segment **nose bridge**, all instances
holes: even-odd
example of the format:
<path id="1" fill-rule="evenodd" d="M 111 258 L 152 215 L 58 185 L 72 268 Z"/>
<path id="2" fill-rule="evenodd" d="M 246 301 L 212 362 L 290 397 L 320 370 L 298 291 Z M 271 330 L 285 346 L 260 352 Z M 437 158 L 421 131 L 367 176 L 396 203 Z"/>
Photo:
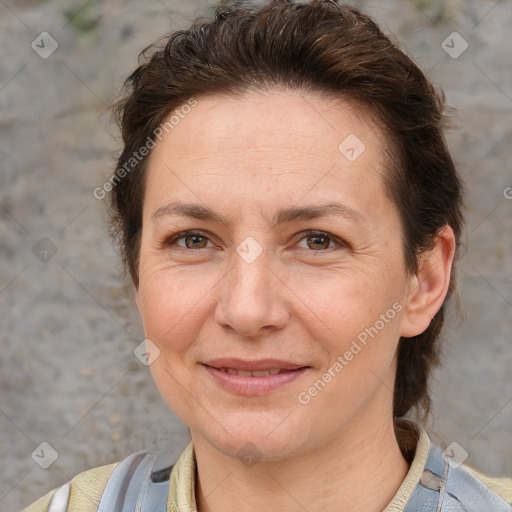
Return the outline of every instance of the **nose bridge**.
<path id="1" fill-rule="evenodd" d="M 238 246 L 233 254 L 231 271 L 228 273 L 217 308 L 216 316 L 219 323 L 230 326 L 241 334 L 250 335 L 254 334 L 263 327 L 272 326 L 282 327 L 287 318 L 287 309 L 279 289 L 275 285 L 276 279 L 268 253 L 255 239 L 248 237 Z"/>
<path id="2" fill-rule="evenodd" d="M 265 296 L 269 293 L 271 271 L 269 267 L 268 254 L 261 246 L 261 250 L 257 250 L 253 242 L 242 242 L 237 248 L 232 260 L 232 270 L 229 274 L 227 282 L 226 299 L 242 309 L 245 303 L 251 310 L 255 311 L 263 308 L 266 304 Z"/>

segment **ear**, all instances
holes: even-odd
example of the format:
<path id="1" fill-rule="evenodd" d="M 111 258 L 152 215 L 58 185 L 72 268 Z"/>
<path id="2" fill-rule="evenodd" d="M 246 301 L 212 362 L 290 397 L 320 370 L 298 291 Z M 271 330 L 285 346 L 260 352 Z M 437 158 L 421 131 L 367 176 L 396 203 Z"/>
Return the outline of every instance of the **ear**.
<path id="1" fill-rule="evenodd" d="M 438 233 L 434 247 L 420 258 L 418 273 L 409 280 L 408 293 L 405 302 L 405 311 L 402 322 L 400 335 L 404 337 L 412 337 L 420 334 L 427 329 L 432 319 L 441 307 L 448 291 L 450 280 L 452 264 L 455 252 L 455 238 L 452 228 L 446 224 Z"/>

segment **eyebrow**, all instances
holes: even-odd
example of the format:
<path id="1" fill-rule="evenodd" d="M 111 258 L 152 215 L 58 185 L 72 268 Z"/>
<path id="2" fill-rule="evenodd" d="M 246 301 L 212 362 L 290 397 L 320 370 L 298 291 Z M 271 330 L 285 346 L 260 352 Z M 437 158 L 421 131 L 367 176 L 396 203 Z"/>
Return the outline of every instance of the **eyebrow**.
<path id="1" fill-rule="evenodd" d="M 299 207 L 282 208 L 273 216 L 272 223 L 272 228 L 284 223 L 290 223 L 302 220 L 309 220 L 319 218 L 328 215 L 335 215 L 361 222 L 368 222 L 368 219 L 358 211 L 340 203 L 330 203 L 323 205 L 310 205 Z M 199 204 L 185 203 L 178 201 L 174 201 L 155 210 L 151 216 L 152 222 L 155 222 L 158 218 L 169 215 L 177 215 L 200 220 L 215 221 L 225 225 L 230 228 L 234 222 L 231 219 L 225 218 L 218 214 L 208 207 Z"/>

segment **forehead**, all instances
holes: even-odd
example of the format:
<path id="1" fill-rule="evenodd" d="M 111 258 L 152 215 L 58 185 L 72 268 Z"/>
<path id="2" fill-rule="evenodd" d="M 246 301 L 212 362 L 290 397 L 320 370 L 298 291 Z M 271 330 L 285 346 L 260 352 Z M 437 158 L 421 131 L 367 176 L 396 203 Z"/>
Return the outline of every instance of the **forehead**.
<path id="1" fill-rule="evenodd" d="M 385 143 L 383 134 L 369 114 L 353 103 L 328 96 L 279 90 L 270 92 L 250 92 L 235 96 L 221 95 L 198 97 L 196 106 L 180 116 L 179 121 L 158 141 L 150 156 L 147 181 L 146 198 L 154 206 L 160 206 L 172 199 L 179 199 L 178 192 L 186 194 L 190 199 L 209 199 L 228 202 L 240 200 L 247 207 L 254 203 L 258 194 L 261 204 L 270 206 L 274 198 L 280 202 L 297 202 L 301 196 L 308 195 L 308 201 L 316 198 L 334 199 L 333 195 L 359 195 L 365 203 L 363 189 L 367 191 L 367 207 L 372 195 L 384 193 L 381 176 L 383 172 Z"/>
<path id="2" fill-rule="evenodd" d="M 226 149 L 225 145 L 243 144 L 244 149 L 260 145 L 286 147 L 296 152 L 307 149 L 330 150 L 338 150 L 338 145 L 349 135 L 356 135 L 370 146 L 383 143 L 383 135 L 370 114 L 369 110 L 353 101 L 325 94 L 315 94 L 285 89 L 275 89 L 268 91 L 248 91 L 242 94 L 232 95 L 223 95 L 219 94 L 198 97 L 196 106 L 177 116 L 180 108 L 170 113 L 166 119 L 173 119 L 170 129 L 162 136 L 166 139 L 174 139 L 168 143 L 178 145 L 188 154 L 197 153 L 202 147 L 209 148 Z"/>

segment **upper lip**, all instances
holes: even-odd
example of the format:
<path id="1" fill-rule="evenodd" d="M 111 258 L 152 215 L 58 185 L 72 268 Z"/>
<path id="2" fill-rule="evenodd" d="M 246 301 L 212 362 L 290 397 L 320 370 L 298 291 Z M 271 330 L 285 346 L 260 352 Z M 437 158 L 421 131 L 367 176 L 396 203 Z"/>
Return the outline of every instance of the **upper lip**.
<path id="1" fill-rule="evenodd" d="M 250 361 L 234 358 L 222 358 L 207 361 L 202 364 L 217 368 L 231 368 L 239 370 L 252 371 L 256 371 L 272 369 L 290 370 L 294 370 L 307 366 L 286 361 L 273 359 L 265 359 Z"/>

